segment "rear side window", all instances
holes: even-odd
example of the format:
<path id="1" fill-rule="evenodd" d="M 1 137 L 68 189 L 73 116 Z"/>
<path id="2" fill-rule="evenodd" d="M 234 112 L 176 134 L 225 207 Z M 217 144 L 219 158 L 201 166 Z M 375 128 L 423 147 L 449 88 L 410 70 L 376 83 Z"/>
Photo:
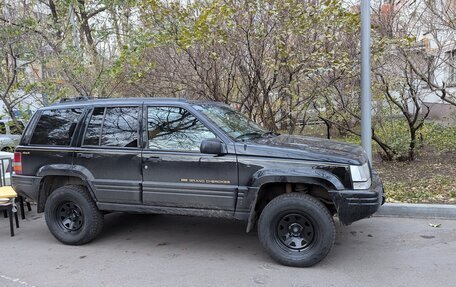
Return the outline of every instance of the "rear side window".
<path id="1" fill-rule="evenodd" d="M 104 146 L 131 147 L 138 147 L 138 107 L 116 107 L 114 108 L 107 108 L 102 130 L 101 145 Z"/>
<path id="2" fill-rule="evenodd" d="M 46 145 L 69 146 L 73 134 L 77 123 L 83 111 L 83 110 L 79 108 L 73 109 L 60 109 L 43 111 L 37 123 L 30 141 L 30 144 L 42 145 Z"/>
<path id="3" fill-rule="evenodd" d="M 118 147 L 138 147 L 138 126 L 139 107 L 110 107 L 106 108 L 95 108 L 93 112 L 87 128 L 85 137 L 82 145 L 96 145 Z"/>
<path id="4" fill-rule="evenodd" d="M 105 108 L 95 108 L 92 113 L 89 123 L 87 127 L 83 143 L 83 145 L 99 145 L 101 130 L 104 113 Z"/>

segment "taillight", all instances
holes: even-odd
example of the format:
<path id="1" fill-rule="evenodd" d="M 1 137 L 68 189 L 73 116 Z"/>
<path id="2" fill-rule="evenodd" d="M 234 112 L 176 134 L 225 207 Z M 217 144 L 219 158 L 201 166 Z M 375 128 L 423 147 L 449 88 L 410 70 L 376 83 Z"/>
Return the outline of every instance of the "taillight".
<path id="1" fill-rule="evenodd" d="M 22 157 L 20 152 L 15 152 L 14 155 L 13 167 L 16 174 L 22 174 Z"/>

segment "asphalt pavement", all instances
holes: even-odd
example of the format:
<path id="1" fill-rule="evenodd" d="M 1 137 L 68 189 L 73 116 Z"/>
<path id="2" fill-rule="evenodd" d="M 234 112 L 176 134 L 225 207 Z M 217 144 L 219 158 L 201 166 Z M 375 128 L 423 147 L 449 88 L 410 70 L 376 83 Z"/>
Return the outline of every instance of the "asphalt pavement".
<path id="1" fill-rule="evenodd" d="M 111 214 L 106 216 L 105 227 L 100 237 L 91 243 L 83 246 L 67 246 L 60 243 L 48 232 L 43 215 L 30 212 L 13 237 L 9 237 L 8 221 L 0 216 L 0 245 L 1 251 L 0 274 L 0 287 L 103 286 L 300 286 L 456 286 L 456 220 L 389 218 L 374 217 L 357 222 L 348 227 L 338 225 L 336 244 L 326 259 L 316 266 L 309 268 L 292 268 L 279 265 L 269 258 L 260 246 L 256 232 L 246 234 L 244 222 L 206 218 L 154 215 Z"/>

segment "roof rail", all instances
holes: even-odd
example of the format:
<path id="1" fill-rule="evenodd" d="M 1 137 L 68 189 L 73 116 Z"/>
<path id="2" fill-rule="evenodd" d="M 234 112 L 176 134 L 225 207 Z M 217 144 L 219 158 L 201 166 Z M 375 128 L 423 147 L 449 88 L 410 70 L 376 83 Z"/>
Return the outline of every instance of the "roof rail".
<path id="1" fill-rule="evenodd" d="M 64 98 L 60 99 L 59 103 L 60 102 L 61 103 L 69 102 L 84 101 L 91 99 L 91 98 L 84 96 L 77 96 L 79 97 L 69 98 Z"/>

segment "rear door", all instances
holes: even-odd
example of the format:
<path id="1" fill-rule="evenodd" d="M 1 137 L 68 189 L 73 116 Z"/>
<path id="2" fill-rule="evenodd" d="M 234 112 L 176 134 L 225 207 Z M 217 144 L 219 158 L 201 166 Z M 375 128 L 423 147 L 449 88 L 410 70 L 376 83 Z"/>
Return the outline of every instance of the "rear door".
<path id="1" fill-rule="evenodd" d="M 136 105 L 130 105 L 126 106 L 94 107 L 89 113 L 85 122 L 85 128 L 81 142 L 80 147 L 75 153 L 74 164 L 88 176 L 93 186 L 98 202 L 115 203 L 136 204 L 141 203 L 141 183 L 142 179 L 141 170 L 141 150 L 139 146 L 140 138 L 140 122 L 142 110 L 140 106 Z"/>
<path id="2" fill-rule="evenodd" d="M 200 153 L 200 145 L 202 140 L 217 137 L 215 133 L 207 127 L 195 116 L 184 107 L 172 106 L 147 106 L 145 110 L 145 127 L 147 144 L 143 152 L 143 200 L 146 205 L 218 210 L 230 212 L 234 210 L 237 188 L 237 166 L 235 154 L 229 154 L 220 156 Z"/>

